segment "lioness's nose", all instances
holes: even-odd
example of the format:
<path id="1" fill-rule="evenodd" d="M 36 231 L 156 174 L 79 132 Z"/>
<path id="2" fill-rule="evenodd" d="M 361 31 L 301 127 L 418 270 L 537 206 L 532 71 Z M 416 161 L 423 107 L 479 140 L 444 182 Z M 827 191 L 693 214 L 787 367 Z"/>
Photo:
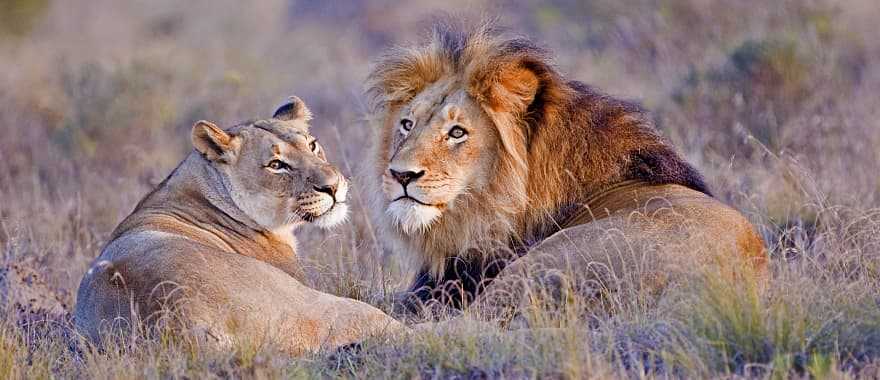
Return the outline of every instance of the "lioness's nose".
<path id="1" fill-rule="evenodd" d="M 416 172 L 414 171 L 404 171 L 400 172 L 389 168 L 391 174 L 399 183 L 405 187 L 409 183 L 421 177 L 425 174 L 424 170 Z"/>
<path id="2" fill-rule="evenodd" d="M 335 183 L 331 185 L 316 186 L 312 186 L 316 191 L 325 193 L 331 196 L 331 197 L 335 197 L 336 192 L 338 187 L 338 182 Z"/>
<path id="3" fill-rule="evenodd" d="M 322 167 L 308 179 L 315 191 L 325 193 L 335 198 L 338 189 L 342 180 L 339 174 L 329 166 Z"/>

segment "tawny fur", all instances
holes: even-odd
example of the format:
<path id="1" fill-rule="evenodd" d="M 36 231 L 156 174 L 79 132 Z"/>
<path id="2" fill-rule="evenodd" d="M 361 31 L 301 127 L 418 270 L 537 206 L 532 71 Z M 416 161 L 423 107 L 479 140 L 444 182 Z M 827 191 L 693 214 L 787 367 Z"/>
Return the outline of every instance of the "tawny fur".
<path id="1" fill-rule="evenodd" d="M 195 149 L 160 186 L 147 195 L 118 227 L 80 284 L 75 312 L 77 330 L 98 344 L 109 334 L 132 333 L 134 325 L 152 329 L 159 324 L 176 330 L 175 335 L 192 333 L 226 349 L 242 345 L 272 345 L 294 355 L 359 341 L 370 335 L 398 329 L 402 326 L 378 309 L 360 302 L 323 293 L 306 287 L 291 231 L 309 220 L 327 228 L 344 220 L 347 184 L 338 169 L 329 164 L 307 129 L 308 111 L 297 98 L 281 108 L 274 118 L 240 125 L 225 131 L 207 122 L 198 122 L 192 130 Z M 273 161 L 287 162 L 287 168 Z"/>

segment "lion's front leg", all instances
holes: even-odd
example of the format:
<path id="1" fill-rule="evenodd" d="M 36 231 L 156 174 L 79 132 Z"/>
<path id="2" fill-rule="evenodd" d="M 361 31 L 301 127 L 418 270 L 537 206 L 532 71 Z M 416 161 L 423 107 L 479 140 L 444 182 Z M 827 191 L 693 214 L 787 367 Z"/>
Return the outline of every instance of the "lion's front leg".
<path id="1" fill-rule="evenodd" d="M 472 253 L 465 258 L 457 257 L 448 259 L 444 270 L 438 281 L 428 270 L 422 270 L 416 277 L 408 291 L 395 295 L 393 310 L 395 314 L 423 319 L 443 319 L 451 315 L 456 315 L 473 303 L 475 298 L 479 295 L 504 268 L 511 261 L 497 257 L 486 257 L 477 253 Z"/>

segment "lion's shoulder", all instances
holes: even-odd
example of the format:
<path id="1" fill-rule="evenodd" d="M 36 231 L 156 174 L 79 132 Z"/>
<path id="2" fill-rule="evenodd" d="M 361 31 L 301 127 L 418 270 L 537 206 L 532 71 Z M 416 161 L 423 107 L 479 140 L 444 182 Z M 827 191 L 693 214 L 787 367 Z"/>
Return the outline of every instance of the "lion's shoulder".
<path id="1" fill-rule="evenodd" d="M 577 132 L 594 134 L 600 137 L 593 141 L 604 148 L 606 152 L 597 152 L 593 149 L 582 152 L 595 158 L 583 162 L 588 165 L 596 165 L 603 162 L 599 157 L 603 154 L 608 155 L 604 166 L 612 169 L 606 174 L 610 177 L 618 176 L 617 181 L 635 180 L 657 185 L 666 184 L 677 184 L 711 196 L 711 190 L 700 172 L 685 160 L 655 127 L 651 113 L 636 101 L 611 96 L 594 87 L 578 81 L 569 81 L 564 84 L 572 89 L 568 105 L 556 115 L 557 123 L 542 125 L 541 128 L 561 128 L 572 131 L 577 131 L 579 126 L 584 129 Z M 575 139 L 574 143 L 587 149 L 589 144 L 580 143 Z"/>

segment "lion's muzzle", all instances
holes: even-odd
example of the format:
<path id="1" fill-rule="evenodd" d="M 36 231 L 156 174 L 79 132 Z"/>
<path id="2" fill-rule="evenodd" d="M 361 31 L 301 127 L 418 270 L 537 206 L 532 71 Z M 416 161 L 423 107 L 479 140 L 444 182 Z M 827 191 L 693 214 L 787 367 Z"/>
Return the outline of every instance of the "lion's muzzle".
<path id="1" fill-rule="evenodd" d="M 427 176 L 425 170 L 409 170 L 391 167 L 382 177 L 383 190 L 389 203 L 385 212 L 393 218 L 404 233 L 410 234 L 427 229 L 433 222 L 439 218 L 445 206 L 445 199 L 435 190 L 443 190 L 443 186 L 436 181 Z"/>

